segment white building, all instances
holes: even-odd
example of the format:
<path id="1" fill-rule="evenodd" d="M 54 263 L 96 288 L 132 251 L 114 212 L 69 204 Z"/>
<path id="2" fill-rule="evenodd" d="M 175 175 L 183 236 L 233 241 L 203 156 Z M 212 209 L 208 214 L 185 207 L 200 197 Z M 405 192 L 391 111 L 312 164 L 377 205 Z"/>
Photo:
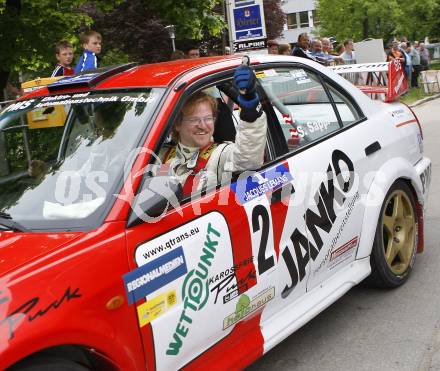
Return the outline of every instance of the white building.
<path id="1" fill-rule="evenodd" d="M 293 43 L 297 42 L 298 35 L 304 32 L 308 32 L 310 35 L 317 31 L 315 27 L 319 25 L 319 21 L 316 14 L 316 4 L 317 0 L 282 0 L 281 2 L 283 11 L 287 16 L 287 25 L 286 23 L 282 39 L 279 41 Z"/>

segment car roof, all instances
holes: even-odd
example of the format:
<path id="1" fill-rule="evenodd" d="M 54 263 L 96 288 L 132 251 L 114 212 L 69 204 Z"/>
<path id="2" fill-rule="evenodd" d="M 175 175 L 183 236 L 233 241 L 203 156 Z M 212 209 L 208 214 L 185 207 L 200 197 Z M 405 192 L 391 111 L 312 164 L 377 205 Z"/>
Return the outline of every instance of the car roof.
<path id="1" fill-rule="evenodd" d="M 197 72 L 203 75 L 206 74 L 237 66 L 241 63 L 242 56 L 228 56 L 205 57 L 194 59 L 186 59 L 135 66 L 129 66 L 130 68 L 121 71 L 115 68 L 116 73 L 112 74 L 108 74 L 108 68 L 104 70 L 109 76 L 103 80 L 92 86 L 66 86 L 62 89 L 58 88 L 55 92 L 49 89 L 46 86 L 24 95 L 22 99 L 47 95 L 53 93 L 57 93 L 98 90 L 149 87 L 169 87 L 175 80 L 189 72 Z M 101 72 L 96 70 L 89 73 Z M 66 78 L 75 78 L 70 76 Z"/>
<path id="2" fill-rule="evenodd" d="M 57 88 L 57 91 L 42 87 L 24 95 L 21 99 L 26 99 L 56 93 L 78 92 L 85 91 L 132 88 L 151 87 L 167 87 L 180 77 L 187 74 L 194 78 L 196 75 L 201 76 L 238 66 L 241 62 L 244 54 L 236 54 L 234 55 L 209 57 L 205 57 L 193 59 L 185 59 L 134 66 L 132 64 L 124 70 L 115 65 L 115 73 L 109 74 L 106 78 L 91 86 L 67 86 L 63 89 Z M 299 58 L 279 55 L 253 54 L 247 54 L 250 58 L 252 65 L 270 62 L 291 61 Z M 109 68 L 90 71 L 92 73 L 108 72 Z M 298 59 L 302 63 L 308 64 L 309 61 L 304 59 Z M 70 76 L 66 78 L 75 78 Z"/>
<path id="3" fill-rule="evenodd" d="M 165 87 L 170 85 L 175 79 L 192 70 L 198 69 L 202 67 L 212 66 L 212 70 L 222 69 L 229 65 L 236 65 L 239 58 L 235 57 L 226 58 L 224 57 L 206 57 L 208 58 L 186 59 L 157 63 L 141 65 L 137 67 L 108 79 L 101 84 L 99 88 L 124 87 L 140 87 L 144 86 Z"/>

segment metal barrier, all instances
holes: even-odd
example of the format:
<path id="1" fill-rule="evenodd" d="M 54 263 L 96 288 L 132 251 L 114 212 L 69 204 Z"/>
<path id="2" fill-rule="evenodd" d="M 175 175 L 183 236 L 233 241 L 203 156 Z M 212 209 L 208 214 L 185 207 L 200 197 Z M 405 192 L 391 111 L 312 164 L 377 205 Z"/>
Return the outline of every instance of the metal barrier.
<path id="1" fill-rule="evenodd" d="M 426 94 L 435 93 L 439 93 L 440 91 L 440 71 L 434 70 L 427 70 L 421 72 L 421 80 L 424 90 Z"/>

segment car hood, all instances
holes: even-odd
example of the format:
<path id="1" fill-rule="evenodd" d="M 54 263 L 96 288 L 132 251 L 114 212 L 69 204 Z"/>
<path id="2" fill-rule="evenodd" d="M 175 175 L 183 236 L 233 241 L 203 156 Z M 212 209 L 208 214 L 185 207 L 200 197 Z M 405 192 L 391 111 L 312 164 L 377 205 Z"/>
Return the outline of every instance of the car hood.
<path id="1" fill-rule="evenodd" d="M 8 231 L 4 232 L 0 232 L 0 276 L 2 276 L 10 271 L 18 268 L 24 264 L 31 261 L 56 249 L 77 238 L 83 234 L 79 232 L 75 233 L 18 233 Z"/>

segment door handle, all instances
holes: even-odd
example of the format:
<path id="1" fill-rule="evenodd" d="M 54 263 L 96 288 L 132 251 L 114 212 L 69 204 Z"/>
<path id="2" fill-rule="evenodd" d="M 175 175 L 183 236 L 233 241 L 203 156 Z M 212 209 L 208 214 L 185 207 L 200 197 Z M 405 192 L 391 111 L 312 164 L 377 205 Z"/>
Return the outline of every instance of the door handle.
<path id="1" fill-rule="evenodd" d="M 379 142 L 377 141 L 374 142 L 366 147 L 365 149 L 365 153 L 367 157 L 368 156 L 381 149 L 381 146 Z"/>

